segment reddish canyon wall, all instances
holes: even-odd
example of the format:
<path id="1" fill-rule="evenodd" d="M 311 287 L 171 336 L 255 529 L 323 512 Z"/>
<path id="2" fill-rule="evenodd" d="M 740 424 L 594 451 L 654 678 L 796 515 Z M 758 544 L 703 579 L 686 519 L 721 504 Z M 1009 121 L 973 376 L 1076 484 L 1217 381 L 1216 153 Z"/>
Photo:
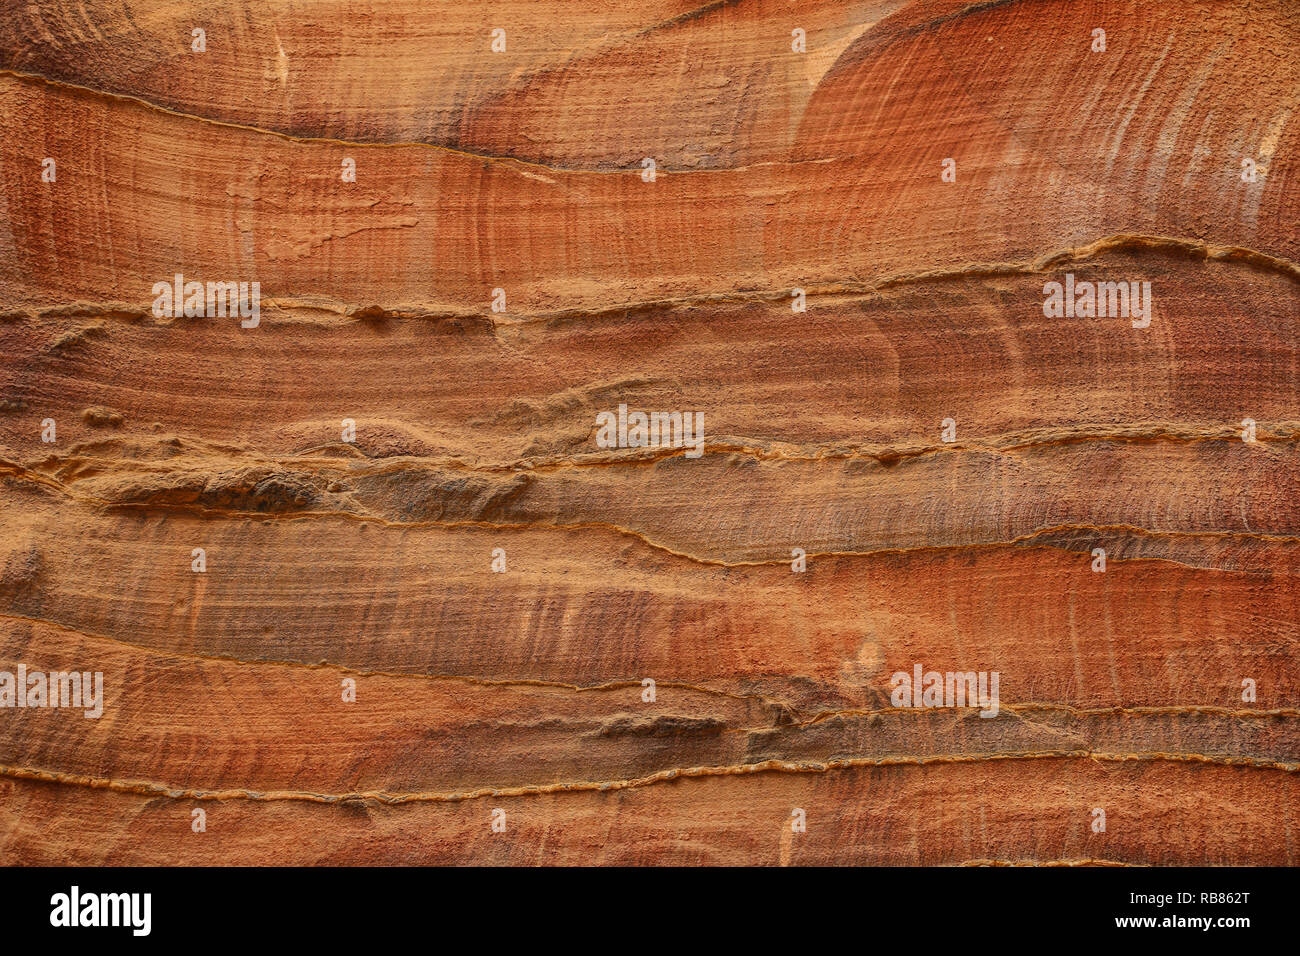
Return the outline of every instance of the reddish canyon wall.
<path id="1" fill-rule="evenodd" d="M 96 0 L 64 8 L 4 0 L 0 29 L 0 673 L 102 672 L 101 714 L 0 697 L 0 862 L 13 863 L 961 864 L 965 863 L 1294 864 L 1300 860 L 1300 11 L 1288 2 L 1148 4 L 1067 0 L 643 3 L 172 3 Z M 620 408 L 698 416 L 698 442 L 607 448 L 599 416 Z M 159 306 L 177 272 L 187 281 L 258 284 L 256 316 Z M 996 706 L 897 696 L 915 669 L 999 676 Z M 1150 309 L 1053 310 L 1048 283 L 1150 283 Z"/>

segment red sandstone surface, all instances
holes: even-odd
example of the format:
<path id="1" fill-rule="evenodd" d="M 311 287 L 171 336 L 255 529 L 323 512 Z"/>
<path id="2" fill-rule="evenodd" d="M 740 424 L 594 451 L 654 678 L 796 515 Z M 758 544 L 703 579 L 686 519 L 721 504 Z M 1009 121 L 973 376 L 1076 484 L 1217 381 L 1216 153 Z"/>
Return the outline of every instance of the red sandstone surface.
<path id="1" fill-rule="evenodd" d="M 644 3 L 548 1 L 210 4 L 91 0 L 73 7 L 0 3 L 0 672 L 103 672 L 103 711 L 0 705 L 0 863 L 914 864 L 1296 864 L 1300 814 L 1300 9 L 1290 2 L 1146 4 L 1068 0 Z M 597 416 L 620 407 L 700 415 L 701 447 L 602 447 Z M 897 706 L 892 676 L 922 671 L 999 674 L 997 715 L 967 705 Z M 257 281 L 259 319 L 160 312 L 155 284 Z M 1046 284 L 1150 282 L 1149 315 L 1047 314 Z"/>

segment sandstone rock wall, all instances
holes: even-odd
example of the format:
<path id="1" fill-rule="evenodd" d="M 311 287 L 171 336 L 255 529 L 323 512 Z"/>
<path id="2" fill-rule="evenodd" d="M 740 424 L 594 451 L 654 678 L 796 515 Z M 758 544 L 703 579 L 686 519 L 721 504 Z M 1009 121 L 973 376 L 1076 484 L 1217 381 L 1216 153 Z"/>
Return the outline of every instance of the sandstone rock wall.
<path id="1" fill-rule="evenodd" d="M 70 6 L 0 3 L 0 670 L 102 672 L 102 716 L 70 708 L 0 706 L 0 860 L 8 863 L 1295 864 L 1300 854 L 1300 443 L 1300 7 L 1282 0 L 1247 5 L 1063 0 L 643 3 L 506 0 L 486 4 L 93 0 Z M 999 674 L 997 715 L 969 706 L 898 706 L 892 677 L 921 672 Z M 699 415 L 700 446 L 603 447 L 598 416 L 619 408 Z M 1051 314 L 1047 283 L 1151 283 L 1148 314 Z M 258 284 L 258 316 L 170 314 L 155 287 L 185 281 Z"/>

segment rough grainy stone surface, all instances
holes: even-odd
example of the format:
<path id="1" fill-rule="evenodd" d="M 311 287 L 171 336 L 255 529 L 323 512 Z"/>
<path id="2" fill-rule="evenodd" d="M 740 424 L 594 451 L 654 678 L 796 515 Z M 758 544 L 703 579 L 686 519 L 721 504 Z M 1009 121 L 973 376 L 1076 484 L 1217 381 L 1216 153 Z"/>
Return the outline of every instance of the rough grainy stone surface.
<path id="1" fill-rule="evenodd" d="M 988 863 L 1296 864 L 1300 853 L 1300 9 L 1293 2 L 1144 4 L 1080 0 L 642 1 L 214 3 L 98 0 L 66 5 L 0 2 L 0 672 L 103 672 L 102 716 L 71 708 L 0 706 L 0 861 L 7 863 L 920 864 Z M 701 447 L 603 447 L 597 415 L 619 408 L 700 414 Z M 259 282 L 260 319 L 160 311 L 154 286 L 178 274 L 202 282 Z M 896 707 L 893 674 L 922 671 L 998 673 L 996 716 L 948 698 L 926 707 Z M 1148 316 L 1049 314 L 1047 282 L 1150 282 Z"/>

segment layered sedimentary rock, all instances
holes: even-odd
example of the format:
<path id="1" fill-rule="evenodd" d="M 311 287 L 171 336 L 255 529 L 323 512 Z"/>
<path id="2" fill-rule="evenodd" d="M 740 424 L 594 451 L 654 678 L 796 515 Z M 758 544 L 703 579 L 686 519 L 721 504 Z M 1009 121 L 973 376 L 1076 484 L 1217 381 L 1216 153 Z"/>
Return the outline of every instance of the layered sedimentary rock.
<path id="1" fill-rule="evenodd" d="M 0 859 L 10 863 L 1296 863 L 1300 799 L 1300 347 L 1299 12 L 1283 1 L 1246 8 L 1199 2 L 1165 10 L 1065 1 L 685 4 L 253 4 L 239 8 L 94 0 L 70 11 L 12 3 L 0 23 L 0 672 L 103 674 L 102 709 L 0 706 Z M 693 442 L 608 442 L 599 423 L 621 408 L 694 417 Z M 996 702 L 897 693 L 916 671 L 997 676 Z M 257 314 L 166 301 L 175 283 L 257 284 Z M 1054 309 L 1048 287 L 1105 291 Z"/>

